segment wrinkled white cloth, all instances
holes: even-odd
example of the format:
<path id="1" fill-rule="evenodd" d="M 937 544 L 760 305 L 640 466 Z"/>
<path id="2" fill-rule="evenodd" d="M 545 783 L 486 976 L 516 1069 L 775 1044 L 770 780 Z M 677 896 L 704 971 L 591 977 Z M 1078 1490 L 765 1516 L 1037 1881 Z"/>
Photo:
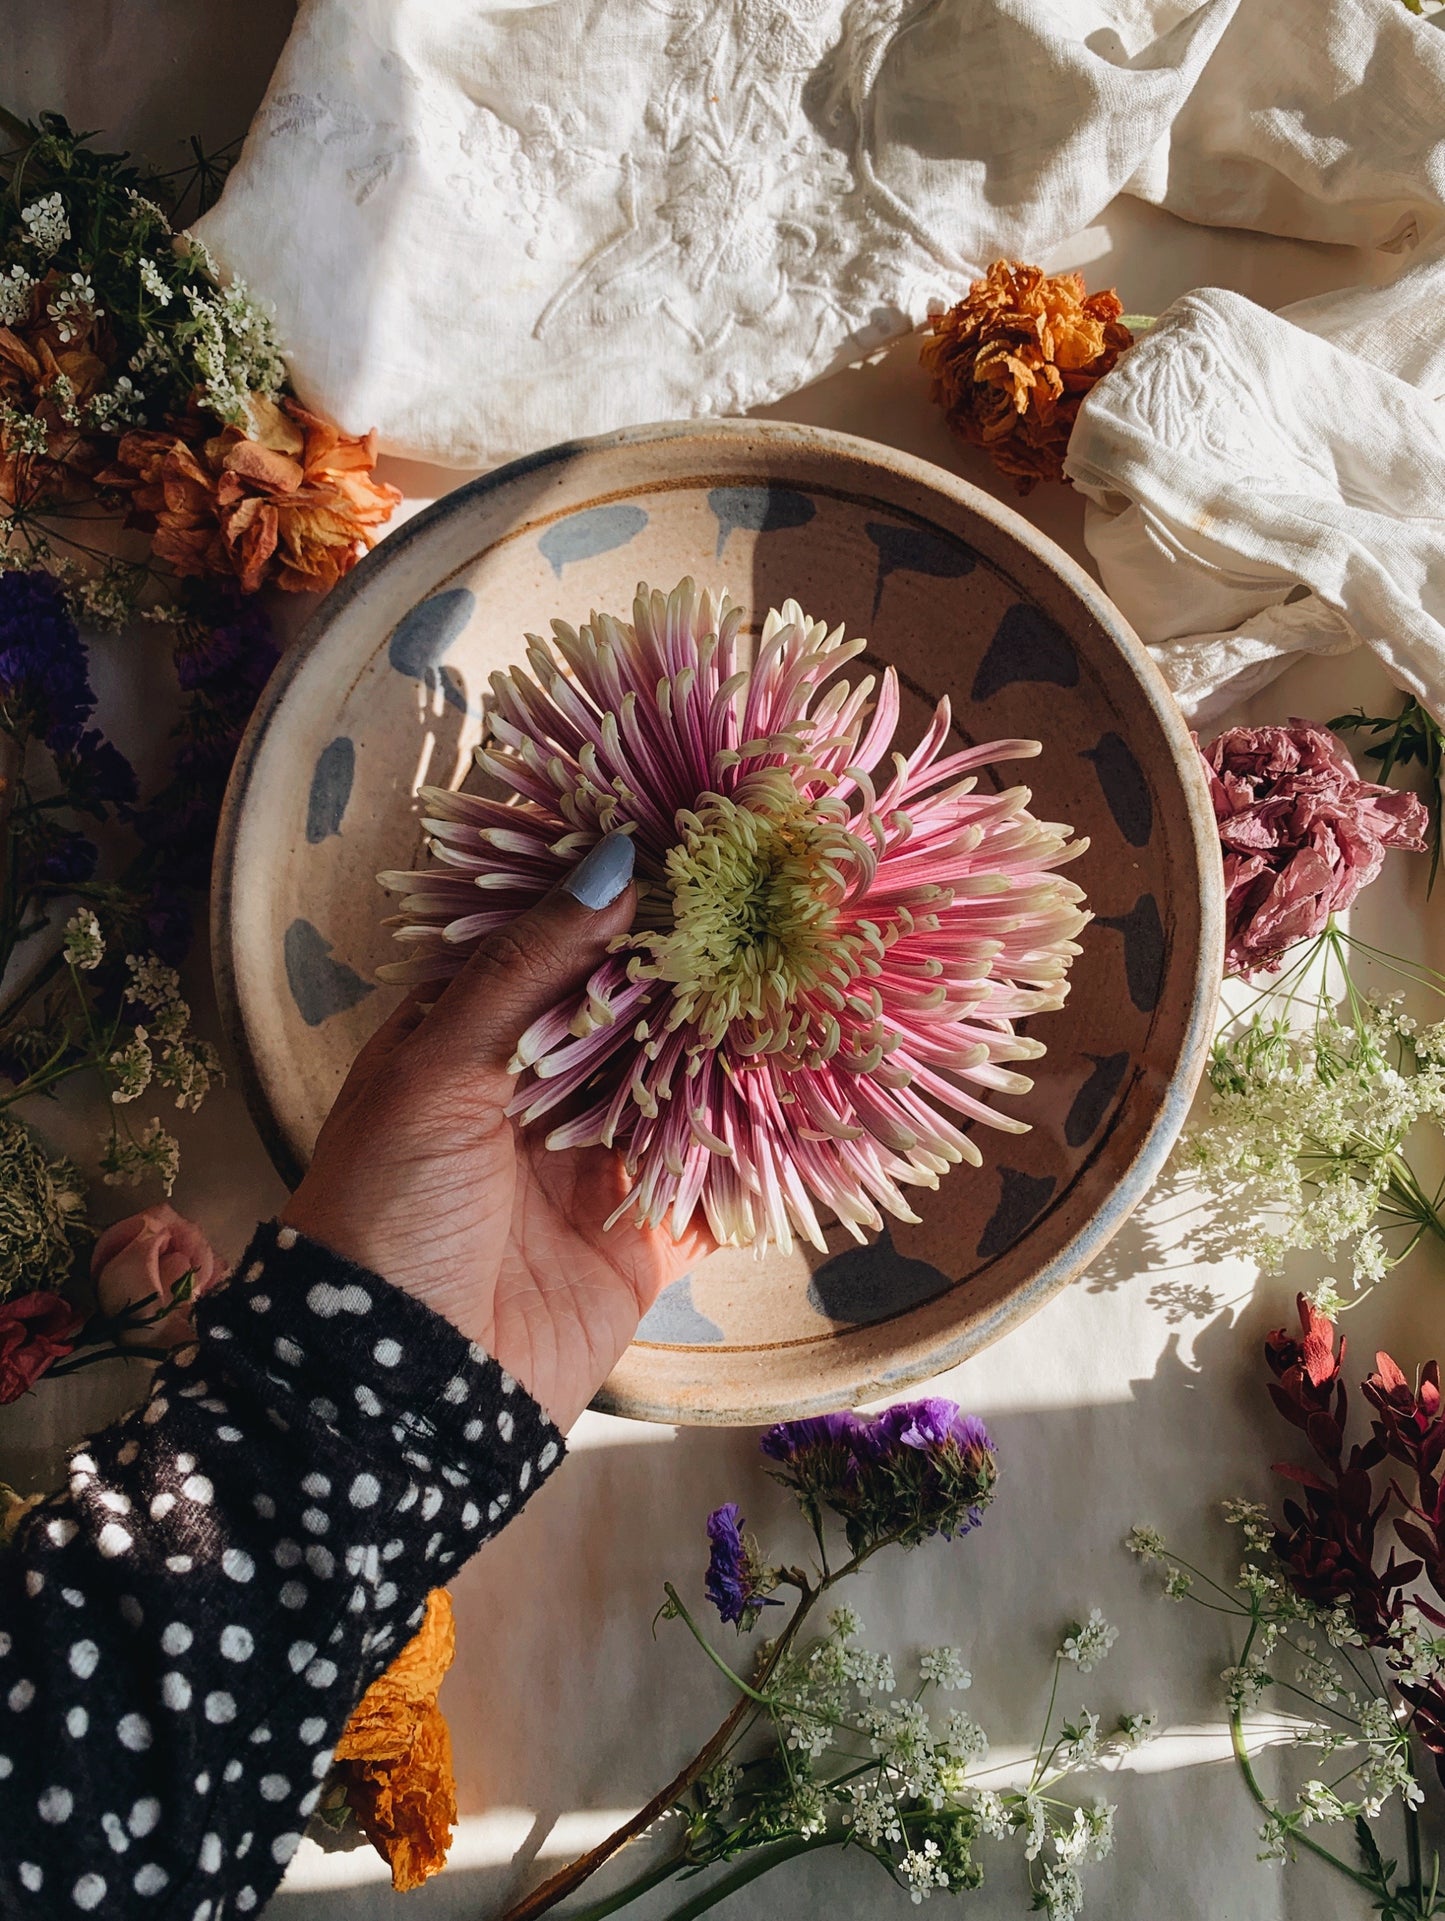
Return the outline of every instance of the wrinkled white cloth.
<path id="1" fill-rule="evenodd" d="M 1350 289 L 1271 313 L 1237 295 L 1211 287 L 1184 296 L 1086 398 L 1071 438 L 1065 470 L 1090 499 L 1085 534 L 1107 590 L 1146 642 L 1187 714 L 1200 724 L 1268 682 L 1301 653 L 1335 654 L 1364 642 L 1378 654 L 1394 682 L 1445 722 L 1445 403 L 1445 248 L 1435 247 L 1390 289 Z"/>
<path id="2" fill-rule="evenodd" d="M 222 199 L 200 228 L 222 262 L 273 303 L 299 392 L 353 432 L 378 427 L 384 448 L 456 465 L 480 465 L 566 437 L 654 418 L 735 412 L 776 399 L 923 319 L 999 255 L 1034 257 L 1085 227 L 1122 190 L 1193 220 L 1363 246 L 1401 247 L 1436 230 L 1445 205 L 1445 36 L 1392 0 L 1312 0 L 1308 19 L 1272 0 L 613 0 L 301 0 L 294 30 Z"/>

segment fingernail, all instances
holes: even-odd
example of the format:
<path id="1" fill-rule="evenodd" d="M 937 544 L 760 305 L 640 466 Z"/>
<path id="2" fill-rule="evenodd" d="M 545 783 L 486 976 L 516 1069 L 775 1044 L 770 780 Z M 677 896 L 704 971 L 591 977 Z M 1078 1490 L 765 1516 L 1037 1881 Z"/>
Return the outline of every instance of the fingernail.
<path id="1" fill-rule="evenodd" d="M 632 878 L 634 867 L 634 849 L 631 835 L 612 831 L 594 846 L 562 884 L 563 889 L 584 906 L 595 911 L 607 906 L 617 899 Z"/>

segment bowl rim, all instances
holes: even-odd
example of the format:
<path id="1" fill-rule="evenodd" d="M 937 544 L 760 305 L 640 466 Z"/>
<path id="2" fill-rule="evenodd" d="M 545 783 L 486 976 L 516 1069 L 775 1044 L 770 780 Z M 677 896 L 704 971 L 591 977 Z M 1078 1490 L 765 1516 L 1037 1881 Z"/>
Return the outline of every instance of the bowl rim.
<path id="1" fill-rule="evenodd" d="M 1120 651 L 1170 748 L 1183 785 L 1197 888 L 1200 933 L 1178 1059 L 1132 1159 L 1102 1205 L 1043 1267 L 988 1313 L 965 1321 L 950 1339 L 932 1342 L 925 1360 L 912 1357 L 863 1383 L 854 1404 L 887 1396 L 954 1367 L 1037 1310 L 1092 1263 L 1152 1189 L 1184 1124 L 1212 1042 L 1223 965 L 1225 905 L 1215 817 L 1190 728 L 1149 651 L 1097 581 L 1055 541 L 1013 508 L 952 471 L 880 441 L 804 423 L 743 418 L 650 422 L 558 443 L 506 463 L 440 496 L 377 543 L 321 601 L 284 652 L 262 691 L 237 749 L 220 811 L 213 857 L 210 914 L 212 969 L 220 1022 L 252 1121 L 280 1177 L 292 1189 L 304 1173 L 266 1096 L 243 1016 L 234 947 L 233 874 L 240 820 L 264 742 L 293 681 L 342 611 L 366 589 L 374 576 L 440 521 L 525 477 L 580 457 L 676 441 L 755 443 L 889 468 L 902 480 L 947 496 L 1012 539 L 1047 566 L 1082 603 Z M 748 1425 L 828 1411 L 839 1404 L 836 1390 L 740 1411 L 622 1397 L 608 1391 L 627 1358 L 590 1404 L 597 1410 L 667 1424 Z"/>

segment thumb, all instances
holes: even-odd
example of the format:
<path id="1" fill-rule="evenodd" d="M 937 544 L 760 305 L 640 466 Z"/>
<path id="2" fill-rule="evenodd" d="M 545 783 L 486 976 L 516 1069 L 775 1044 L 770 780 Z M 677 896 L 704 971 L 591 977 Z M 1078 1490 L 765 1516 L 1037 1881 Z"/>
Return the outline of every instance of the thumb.
<path id="1" fill-rule="evenodd" d="M 631 884 L 634 862 L 633 840 L 625 833 L 610 833 L 596 844 L 567 878 L 523 914 L 486 937 L 439 998 L 414 1039 L 439 1072 L 507 1075 L 509 1061 L 525 1028 L 583 983 L 604 957 L 609 941 L 630 927 L 636 903 Z"/>

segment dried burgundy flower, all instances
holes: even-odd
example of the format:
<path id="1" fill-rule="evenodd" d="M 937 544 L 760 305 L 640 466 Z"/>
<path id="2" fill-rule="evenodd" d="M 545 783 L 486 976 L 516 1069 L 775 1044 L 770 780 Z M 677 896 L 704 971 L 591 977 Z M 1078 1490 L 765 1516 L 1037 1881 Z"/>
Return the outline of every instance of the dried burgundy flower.
<path id="1" fill-rule="evenodd" d="M 82 1317 L 69 1302 L 55 1292 L 35 1291 L 12 1298 L 0 1305 L 0 1406 L 17 1400 L 56 1362 L 70 1355 L 83 1325 Z"/>
<path id="2" fill-rule="evenodd" d="M 1387 848 L 1424 851 L 1428 812 L 1416 796 L 1361 779 L 1347 753 L 1331 732 L 1294 718 L 1287 726 L 1229 729 L 1201 752 L 1223 848 L 1227 922 L 1226 965 L 1236 975 L 1277 970 L 1284 952 L 1295 943 L 1322 932 L 1331 915 L 1344 909 L 1379 874 Z"/>

